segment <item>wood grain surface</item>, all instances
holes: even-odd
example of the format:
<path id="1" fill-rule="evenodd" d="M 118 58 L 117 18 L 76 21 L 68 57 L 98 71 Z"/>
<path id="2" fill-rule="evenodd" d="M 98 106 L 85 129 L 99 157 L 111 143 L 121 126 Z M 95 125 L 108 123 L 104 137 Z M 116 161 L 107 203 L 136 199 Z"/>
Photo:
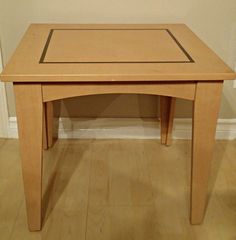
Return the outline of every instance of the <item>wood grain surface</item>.
<path id="1" fill-rule="evenodd" d="M 113 25 L 107 24 L 103 25 L 53 24 L 34 24 L 30 25 L 19 46 L 0 76 L 0 80 L 7 81 L 38 82 L 56 82 L 60 81 L 64 82 L 71 81 L 79 82 L 96 81 L 157 81 L 162 80 L 166 81 L 203 80 L 226 80 L 235 78 L 235 73 L 211 50 L 184 24 L 159 24 Z"/>
<path id="2" fill-rule="evenodd" d="M 42 156 L 43 142 L 43 114 L 42 91 L 40 84 L 32 84 L 26 88 L 23 84 L 14 84 L 14 89 L 16 101 L 16 105 L 18 128 L 20 143 L 21 154 L 22 168 L 22 173 L 24 182 L 25 194 L 27 208 L 28 226 L 31 231 L 36 231 L 41 229 L 42 207 L 42 162 L 43 154 Z"/>
<path id="3" fill-rule="evenodd" d="M 173 141 L 172 147 L 168 148 L 162 145 L 157 140 L 60 140 L 56 142 L 55 146 L 44 153 L 43 180 L 43 205 L 45 209 L 42 232 L 28 232 L 25 210 L 24 195 L 19 154 L 18 140 L 0 140 L 0 195 L 1 199 L 0 212 L 1 239 L 16 240 L 56 240 L 60 239 L 81 240 L 104 240 L 119 239 L 128 240 L 132 239 L 143 240 L 150 239 L 173 240 L 231 240 L 235 239 L 236 209 L 236 193 L 235 189 L 236 173 L 235 169 L 236 141 L 217 141 L 214 153 L 210 183 L 211 198 L 209 202 L 204 224 L 195 227 L 189 223 L 189 194 L 191 142 L 184 140 Z"/>

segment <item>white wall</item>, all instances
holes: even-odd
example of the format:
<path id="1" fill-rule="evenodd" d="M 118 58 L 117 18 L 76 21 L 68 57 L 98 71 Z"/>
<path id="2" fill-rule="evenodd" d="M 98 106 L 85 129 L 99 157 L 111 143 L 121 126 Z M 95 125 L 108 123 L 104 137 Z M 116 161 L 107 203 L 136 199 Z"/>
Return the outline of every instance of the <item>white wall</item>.
<path id="1" fill-rule="evenodd" d="M 3 138 L 8 136 L 8 117 L 7 102 L 6 95 L 5 84 L 1 82 L 0 83 L 0 137 Z M 1 42 L 0 40 L 0 73 L 1 73 L 3 68 L 2 59 Z"/>

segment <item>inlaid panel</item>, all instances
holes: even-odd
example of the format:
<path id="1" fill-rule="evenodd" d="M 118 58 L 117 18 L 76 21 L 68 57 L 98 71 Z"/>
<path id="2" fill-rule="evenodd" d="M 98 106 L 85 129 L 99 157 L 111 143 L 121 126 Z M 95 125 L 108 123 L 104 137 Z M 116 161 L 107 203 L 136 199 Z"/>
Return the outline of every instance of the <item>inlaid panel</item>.
<path id="1" fill-rule="evenodd" d="M 169 29 L 89 29 L 51 29 L 39 63 L 95 63 L 170 63 L 184 63 L 193 62 L 193 60 Z"/>

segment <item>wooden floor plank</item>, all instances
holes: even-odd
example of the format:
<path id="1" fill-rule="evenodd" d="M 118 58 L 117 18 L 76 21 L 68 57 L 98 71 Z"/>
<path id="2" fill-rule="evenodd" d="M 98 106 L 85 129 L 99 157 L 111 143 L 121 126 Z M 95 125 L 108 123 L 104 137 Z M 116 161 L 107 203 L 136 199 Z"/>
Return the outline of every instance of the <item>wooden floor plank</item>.
<path id="1" fill-rule="evenodd" d="M 69 143 L 66 141 L 59 141 L 54 148 L 50 149 L 44 153 L 44 179 L 43 183 L 44 201 L 43 200 L 45 214 L 44 218 L 42 231 L 37 233 L 29 233 L 26 226 L 25 205 L 21 206 L 20 212 L 16 220 L 15 227 L 11 236 L 11 239 L 41 239 L 45 240 L 58 239 L 85 239 L 88 196 L 88 189 L 90 169 L 90 153 L 89 146 L 90 140 L 80 141 L 75 141 L 71 140 Z"/>
<path id="2" fill-rule="evenodd" d="M 3 140 L 0 149 L 0 225 L 1 239 L 12 240 L 18 239 L 23 240 L 98 239 L 133 239 L 137 240 L 156 239 L 167 240 L 171 239 L 184 240 L 230 240 L 235 238 L 236 213 L 236 164 L 235 160 L 236 152 L 236 141 L 217 141 L 215 150 L 209 191 L 210 197 L 204 223 L 198 226 L 189 225 L 190 164 L 191 146 L 190 141 L 175 140 L 170 148 L 161 145 L 155 140 L 58 140 L 54 147 L 44 153 L 43 186 L 45 215 L 42 232 L 30 233 L 27 228 L 25 205 L 18 146 L 18 140 Z"/>
<path id="3" fill-rule="evenodd" d="M 150 183 L 149 174 L 143 154 L 142 140 L 140 141 L 136 141 L 136 144 L 133 144 L 133 140 L 127 140 L 126 145 L 118 141 L 102 140 L 94 144 L 93 153 L 94 157 L 92 158 L 91 175 L 90 190 L 89 205 L 128 205 L 132 206 L 137 205 L 146 205 L 151 203 L 153 199 L 153 195 Z"/>
<path id="4" fill-rule="evenodd" d="M 20 206 L 22 204 L 24 195 L 22 178 L 20 165 L 19 150 L 18 141 L 14 140 L 3 140 L 0 149 L 0 239 L 9 239 L 13 230 Z"/>

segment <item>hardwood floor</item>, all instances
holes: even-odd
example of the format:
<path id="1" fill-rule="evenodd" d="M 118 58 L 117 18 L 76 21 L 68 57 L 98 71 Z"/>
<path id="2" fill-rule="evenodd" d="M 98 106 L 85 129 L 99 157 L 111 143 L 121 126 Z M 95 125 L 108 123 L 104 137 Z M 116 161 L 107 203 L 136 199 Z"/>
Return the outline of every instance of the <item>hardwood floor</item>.
<path id="1" fill-rule="evenodd" d="M 0 140 L 0 240 L 69 240 L 73 239 L 102 240 L 157 240 L 236 240 L 236 141 L 217 141 L 216 145 L 209 191 L 211 195 L 209 201 L 204 223 L 198 226 L 192 226 L 189 222 L 190 152 L 190 141 L 179 140 L 173 142 L 171 147 L 162 146 L 158 140 L 59 140 L 52 149 L 44 152 L 43 193 L 44 218 L 42 231 L 31 233 L 27 228 L 23 186 L 18 145 L 18 140 Z"/>

